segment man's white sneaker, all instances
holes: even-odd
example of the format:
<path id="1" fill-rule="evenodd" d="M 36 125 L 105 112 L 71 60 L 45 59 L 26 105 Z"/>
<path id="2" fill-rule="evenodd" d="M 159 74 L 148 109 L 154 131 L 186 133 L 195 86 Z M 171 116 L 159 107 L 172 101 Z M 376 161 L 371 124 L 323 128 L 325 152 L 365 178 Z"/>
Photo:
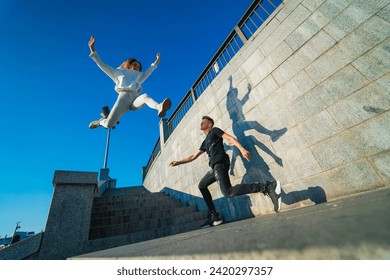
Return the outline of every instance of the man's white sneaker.
<path id="1" fill-rule="evenodd" d="M 217 226 L 223 223 L 223 221 L 219 214 L 216 212 L 209 212 L 208 215 L 208 219 L 199 227 L 201 228 L 205 228 L 213 226 Z"/>
<path id="2" fill-rule="evenodd" d="M 281 209 L 281 185 L 279 181 L 274 181 L 272 182 L 267 182 L 267 187 L 268 193 L 271 199 L 273 204 L 274 204 L 274 208 L 275 212 L 279 213 Z"/>

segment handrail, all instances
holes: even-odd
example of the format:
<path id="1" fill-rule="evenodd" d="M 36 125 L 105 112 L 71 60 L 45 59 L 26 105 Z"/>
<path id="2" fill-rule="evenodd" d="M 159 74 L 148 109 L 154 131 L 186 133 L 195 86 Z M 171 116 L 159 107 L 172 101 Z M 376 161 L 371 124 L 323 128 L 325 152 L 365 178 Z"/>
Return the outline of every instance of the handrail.
<path id="1" fill-rule="evenodd" d="M 143 169 L 143 179 L 144 179 L 152 164 L 157 157 L 161 150 L 160 138 L 159 137 L 155 145 L 152 153 L 149 159 L 147 164 Z"/>

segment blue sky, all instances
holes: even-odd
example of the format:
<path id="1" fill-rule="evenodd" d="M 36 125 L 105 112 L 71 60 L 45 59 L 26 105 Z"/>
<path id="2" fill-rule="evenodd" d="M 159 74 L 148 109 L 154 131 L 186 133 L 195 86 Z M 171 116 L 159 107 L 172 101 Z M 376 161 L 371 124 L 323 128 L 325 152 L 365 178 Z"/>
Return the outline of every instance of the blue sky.
<path id="1" fill-rule="evenodd" d="M 0 142 L 0 237 L 12 235 L 17 221 L 21 221 L 21 230 L 38 232 L 44 229 L 53 191 L 52 180 L 55 170 L 90 171 L 98 172 L 103 166 L 105 144 L 107 132 L 104 128 L 88 129 L 89 122 L 98 118 L 102 105 L 112 106 L 117 96 L 113 83 L 96 65 L 89 57 L 88 40 L 92 34 L 96 39 L 96 48 L 103 60 L 108 64 L 116 67 L 129 57 L 135 57 L 143 63 L 144 68 L 154 61 L 156 53 L 161 53 L 161 61 L 158 68 L 143 85 L 144 90 L 158 102 L 169 96 L 174 104 L 167 116 L 172 112 L 227 36 L 252 2 L 252 0 L 198 0 L 180 1 L 84 0 L 0 0 L 0 87 L 2 122 Z M 159 135 L 158 125 L 159 119 L 155 111 L 145 107 L 140 110 L 128 112 L 121 120 L 121 124 L 111 133 L 111 143 L 108 164 L 111 178 L 116 178 L 118 187 L 142 185 L 142 168 L 147 162 Z"/>

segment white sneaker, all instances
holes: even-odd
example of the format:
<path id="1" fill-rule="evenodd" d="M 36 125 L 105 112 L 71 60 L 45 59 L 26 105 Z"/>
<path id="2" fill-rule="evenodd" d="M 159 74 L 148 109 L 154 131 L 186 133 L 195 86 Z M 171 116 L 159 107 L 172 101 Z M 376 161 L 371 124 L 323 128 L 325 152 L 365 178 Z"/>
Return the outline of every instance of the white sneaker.
<path id="1" fill-rule="evenodd" d="M 89 128 L 92 129 L 96 128 L 100 126 L 101 126 L 100 121 L 104 119 L 103 118 L 98 120 L 93 121 L 89 124 Z"/>
<path id="2" fill-rule="evenodd" d="M 279 181 L 274 181 L 272 182 L 268 182 L 267 187 L 269 194 L 273 204 L 274 204 L 274 208 L 275 212 L 279 213 L 281 209 L 281 185 Z"/>
<path id="3" fill-rule="evenodd" d="M 205 228 L 213 226 L 217 226 L 223 223 L 223 221 L 219 214 L 215 212 L 209 212 L 208 217 L 208 219 L 199 227 L 201 228 Z"/>
<path id="4" fill-rule="evenodd" d="M 162 118 L 163 117 L 166 115 L 167 110 L 169 110 L 171 106 L 171 100 L 168 98 L 166 99 L 161 103 L 157 105 L 158 115 L 158 117 Z"/>

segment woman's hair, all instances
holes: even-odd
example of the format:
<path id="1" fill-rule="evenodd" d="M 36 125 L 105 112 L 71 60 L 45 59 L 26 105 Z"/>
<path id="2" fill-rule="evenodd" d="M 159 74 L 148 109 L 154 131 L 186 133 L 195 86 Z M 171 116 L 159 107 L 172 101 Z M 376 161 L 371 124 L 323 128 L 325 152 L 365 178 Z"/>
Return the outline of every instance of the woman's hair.
<path id="1" fill-rule="evenodd" d="M 120 69 L 127 68 L 126 66 L 130 65 L 134 62 L 135 62 L 139 63 L 140 67 L 140 71 L 142 71 L 142 66 L 141 62 L 140 62 L 134 58 L 130 58 L 128 59 L 121 64 L 118 68 Z"/>
<path id="2" fill-rule="evenodd" d="M 210 117 L 208 116 L 204 116 L 203 115 L 202 120 L 205 119 L 211 122 L 213 128 L 214 124 L 214 120 Z"/>

